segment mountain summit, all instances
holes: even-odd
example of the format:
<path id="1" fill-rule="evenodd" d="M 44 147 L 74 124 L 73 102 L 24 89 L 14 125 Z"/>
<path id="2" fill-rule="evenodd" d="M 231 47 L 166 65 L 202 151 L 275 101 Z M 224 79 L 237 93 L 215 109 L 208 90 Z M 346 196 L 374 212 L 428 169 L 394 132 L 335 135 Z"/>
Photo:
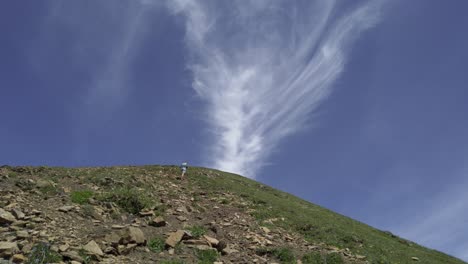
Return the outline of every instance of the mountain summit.
<path id="1" fill-rule="evenodd" d="M 177 166 L 105 167 L 93 168 L 12 167 L 3 165 L 0 170 L 0 263 L 86 263 L 218 263 L 454 263 L 465 263 L 460 260 L 374 228 L 265 185 L 237 175 L 204 168 L 189 168 L 184 178 L 179 178 L 180 172 Z"/>

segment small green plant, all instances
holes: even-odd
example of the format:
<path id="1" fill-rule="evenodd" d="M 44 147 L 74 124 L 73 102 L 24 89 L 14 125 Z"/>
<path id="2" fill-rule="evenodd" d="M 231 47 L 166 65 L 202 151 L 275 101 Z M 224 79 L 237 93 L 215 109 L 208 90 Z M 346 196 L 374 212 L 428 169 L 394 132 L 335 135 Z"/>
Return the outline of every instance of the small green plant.
<path id="1" fill-rule="evenodd" d="M 95 214 L 96 213 L 94 207 L 92 205 L 86 204 L 82 206 L 83 212 L 84 215 L 89 217 L 93 217 Z"/>
<path id="2" fill-rule="evenodd" d="M 104 195 L 99 199 L 109 202 L 114 202 L 125 211 L 129 213 L 135 214 L 139 213 L 142 209 L 151 207 L 153 203 L 152 201 L 144 191 L 140 191 L 136 189 L 120 188 Z"/>
<path id="3" fill-rule="evenodd" d="M 62 258 L 59 254 L 51 250 L 50 245 L 42 242 L 37 244 L 32 248 L 31 252 L 28 257 L 26 264 L 43 264 L 61 262 Z"/>
<path id="4" fill-rule="evenodd" d="M 330 253 L 326 255 L 326 262 L 324 263 L 331 264 L 343 264 L 344 262 L 344 261 L 341 255 L 337 253 Z"/>
<path id="5" fill-rule="evenodd" d="M 314 253 L 309 253 L 304 255 L 302 258 L 302 262 L 305 264 L 324 264 L 326 263 L 325 260 L 319 252 L 312 252 Z"/>
<path id="6" fill-rule="evenodd" d="M 293 263 L 295 262 L 295 258 L 294 254 L 290 248 L 271 248 L 273 249 L 267 248 L 261 248 L 256 250 L 257 255 L 266 255 L 271 256 L 279 260 L 284 263 Z"/>
<path id="7" fill-rule="evenodd" d="M 159 237 L 158 237 L 151 239 L 148 243 L 148 248 L 153 252 L 158 253 L 163 251 L 165 247 L 165 240 Z"/>
<path id="8" fill-rule="evenodd" d="M 93 257 L 89 255 L 88 254 L 84 249 L 80 249 L 78 252 L 78 256 L 79 254 L 80 256 L 83 260 L 83 264 L 88 264 L 92 263 L 93 259 Z"/>
<path id="9" fill-rule="evenodd" d="M 89 190 L 84 190 L 82 191 L 75 191 L 70 194 L 71 201 L 74 203 L 81 204 L 83 204 L 88 203 L 88 202 L 91 197 L 93 197 L 93 192 Z"/>
<path id="10" fill-rule="evenodd" d="M 205 228 L 201 226 L 193 226 L 186 229 L 191 232 L 191 233 L 194 238 L 198 238 L 202 236 L 207 232 L 206 228 Z"/>
<path id="11" fill-rule="evenodd" d="M 78 252 L 78 254 L 83 260 L 83 264 L 89 264 L 91 263 L 93 259 L 92 256 L 88 255 L 84 249 L 80 249 Z"/>
<path id="12" fill-rule="evenodd" d="M 217 260 L 218 256 L 218 255 L 217 251 L 213 250 L 196 250 L 195 254 L 199 261 L 198 263 L 201 264 L 211 264 Z"/>
<path id="13" fill-rule="evenodd" d="M 39 190 L 42 194 L 49 196 L 52 196 L 58 194 L 58 190 L 55 186 L 51 185 L 47 185 L 47 186 L 40 187 Z"/>

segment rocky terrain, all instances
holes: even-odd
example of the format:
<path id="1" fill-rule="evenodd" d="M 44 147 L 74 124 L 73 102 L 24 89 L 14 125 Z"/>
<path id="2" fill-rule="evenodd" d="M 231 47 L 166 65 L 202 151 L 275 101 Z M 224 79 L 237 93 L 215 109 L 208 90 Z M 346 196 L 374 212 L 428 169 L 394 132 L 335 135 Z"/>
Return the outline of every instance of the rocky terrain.
<path id="1" fill-rule="evenodd" d="M 358 254 L 358 250 L 306 239 L 303 234 L 287 227 L 285 217 L 260 218 L 256 215 L 259 202 L 244 195 L 208 185 L 211 178 L 221 177 L 219 172 L 203 169 L 199 169 L 181 180 L 177 167 L 163 166 L 70 169 L 38 167 L 16 167 L 2 166 L 0 172 L 0 263 L 214 263 L 375 263 L 364 255 Z M 352 246 L 363 248 L 364 241 L 354 241 Z M 407 258 L 408 263 L 421 261 L 418 256 Z M 202 185 L 201 179 L 207 183 Z M 260 203 L 262 207 L 268 206 Z"/>

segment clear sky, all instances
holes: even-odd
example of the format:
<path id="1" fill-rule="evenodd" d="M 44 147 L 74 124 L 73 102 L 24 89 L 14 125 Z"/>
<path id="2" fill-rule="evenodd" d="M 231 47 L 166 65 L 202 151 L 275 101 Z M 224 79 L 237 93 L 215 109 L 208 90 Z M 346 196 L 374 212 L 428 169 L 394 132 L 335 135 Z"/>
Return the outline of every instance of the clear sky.
<path id="1" fill-rule="evenodd" d="M 317 1 L 212 0 L 150 0 L 94 1 L 25 0 L 0 2 L 0 165 L 96 166 L 189 163 L 195 165 L 212 167 L 245 175 L 371 225 L 463 259 L 468 261 L 468 136 L 468 2 L 463 0 L 437 1 L 425 0 Z"/>

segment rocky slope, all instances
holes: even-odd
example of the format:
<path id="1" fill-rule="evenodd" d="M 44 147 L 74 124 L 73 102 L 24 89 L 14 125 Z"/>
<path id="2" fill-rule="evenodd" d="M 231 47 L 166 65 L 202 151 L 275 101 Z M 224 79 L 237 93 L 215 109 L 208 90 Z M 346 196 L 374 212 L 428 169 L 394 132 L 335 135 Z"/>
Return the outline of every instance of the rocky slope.
<path id="1" fill-rule="evenodd" d="M 348 241 L 336 243 L 322 234 L 306 221 L 298 225 L 290 220 L 301 221 L 301 217 L 309 219 L 308 215 L 294 216 L 297 212 L 275 213 L 277 209 L 284 212 L 280 204 L 275 205 L 273 199 L 263 197 L 270 194 L 289 203 L 288 207 L 299 206 L 285 194 L 241 177 L 201 168 L 191 168 L 186 178 L 180 180 L 177 166 L 159 166 L 69 169 L 38 167 L 14 167 L 2 166 L 0 170 L 0 257 L 0 263 L 113 263 L 347 263 L 464 263 L 458 260 L 434 251 L 428 250 L 384 232 L 380 235 L 390 237 L 413 251 L 402 257 L 404 261 L 392 262 L 392 254 L 382 251 L 382 257 L 372 256 L 375 245 L 367 245 L 370 238 L 362 239 L 363 235 L 349 236 Z M 333 217 L 344 218 L 334 213 Z"/>

